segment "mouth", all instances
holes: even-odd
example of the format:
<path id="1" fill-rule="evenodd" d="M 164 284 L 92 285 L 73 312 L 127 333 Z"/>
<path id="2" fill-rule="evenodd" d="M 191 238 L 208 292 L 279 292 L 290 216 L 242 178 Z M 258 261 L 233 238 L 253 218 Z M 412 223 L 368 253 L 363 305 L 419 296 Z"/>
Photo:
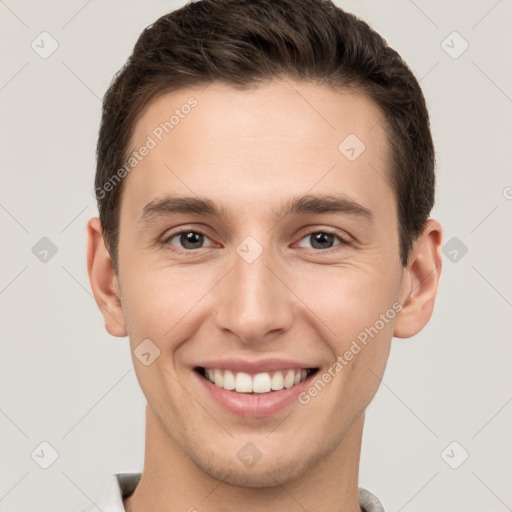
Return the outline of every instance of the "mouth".
<path id="1" fill-rule="evenodd" d="M 319 368 L 294 368 L 277 370 L 252 374 L 243 372 L 217 368 L 207 368 L 198 366 L 193 369 L 197 373 L 204 379 L 221 389 L 232 392 L 236 394 L 255 395 L 273 394 L 280 391 L 298 386 L 318 372 Z"/>

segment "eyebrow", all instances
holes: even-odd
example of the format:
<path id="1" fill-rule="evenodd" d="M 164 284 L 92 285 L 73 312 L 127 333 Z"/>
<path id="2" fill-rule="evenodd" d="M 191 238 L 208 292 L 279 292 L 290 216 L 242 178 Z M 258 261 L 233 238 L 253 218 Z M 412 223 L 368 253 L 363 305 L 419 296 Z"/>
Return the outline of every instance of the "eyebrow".
<path id="1" fill-rule="evenodd" d="M 342 213 L 362 218 L 370 222 L 374 221 L 374 215 L 371 210 L 344 195 L 336 194 L 308 195 L 291 198 L 278 209 L 273 210 L 274 216 L 281 218 L 291 214 Z M 226 217 L 226 210 L 209 199 L 181 196 L 168 195 L 155 199 L 146 205 L 143 209 L 139 222 L 144 225 L 155 218 L 164 217 L 174 214 L 192 214 L 207 215 L 222 218 Z"/>
<path id="2" fill-rule="evenodd" d="M 347 196 L 340 194 L 324 194 L 320 195 L 308 195 L 289 199 L 290 200 L 275 214 L 280 217 L 295 213 L 302 214 L 329 213 L 341 213 L 363 218 L 368 221 L 373 221 L 374 215 L 371 210 L 355 201 Z"/>

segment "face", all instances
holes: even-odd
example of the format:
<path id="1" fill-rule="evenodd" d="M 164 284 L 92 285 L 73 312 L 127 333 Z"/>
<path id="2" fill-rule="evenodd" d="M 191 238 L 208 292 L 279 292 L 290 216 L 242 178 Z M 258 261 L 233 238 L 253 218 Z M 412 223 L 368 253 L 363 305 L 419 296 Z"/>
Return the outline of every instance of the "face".
<path id="1" fill-rule="evenodd" d="M 134 356 L 136 374 L 152 412 L 166 432 L 169 442 L 187 454 L 203 472 L 237 485 L 256 486 L 275 485 L 274 474 L 283 482 L 294 479 L 334 450 L 374 396 L 387 361 L 398 305 L 404 301 L 404 270 L 400 264 L 397 211 L 388 173 L 390 155 L 380 109 L 363 96 L 304 83 L 274 82 L 244 92 L 221 84 L 166 94 L 151 103 L 138 122 L 132 140 L 133 149 L 145 145 L 150 135 L 156 144 L 125 179 L 120 210 L 119 265 L 118 281 L 123 313 L 133 354 L 144 339 L 159 350 L 159 356 L 146 367 Z M 181 115 L 169 133 L 157 129 L 177 108 Z M 248 455 L 261 460 L 255 465 L 241 463 Z"/>

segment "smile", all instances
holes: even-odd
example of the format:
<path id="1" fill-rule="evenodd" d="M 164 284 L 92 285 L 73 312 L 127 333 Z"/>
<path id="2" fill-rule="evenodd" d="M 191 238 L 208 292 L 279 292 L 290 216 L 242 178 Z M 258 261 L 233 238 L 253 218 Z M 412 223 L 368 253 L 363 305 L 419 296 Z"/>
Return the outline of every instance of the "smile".
<path id="1" fill-rule="evenodd" d="M 197 367 L 196 371 L 206 379 L 220 388 L 238 393 L 247 393 L 264 394 L 291 388 L 300 384 L 306 380 L 308 376 L 317 371 L 317 368 L 290 369 L 286 369 L 268 372 L 263 372 L 251 375 L 245 372 L 239 372 L 214 368 L 209 368 Z"/>

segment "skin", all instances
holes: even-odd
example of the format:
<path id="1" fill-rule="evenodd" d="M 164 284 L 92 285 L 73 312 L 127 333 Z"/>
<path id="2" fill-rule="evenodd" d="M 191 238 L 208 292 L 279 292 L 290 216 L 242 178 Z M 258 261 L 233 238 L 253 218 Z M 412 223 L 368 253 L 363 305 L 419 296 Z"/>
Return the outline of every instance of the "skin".
<path id="1" fill-rule="evenodd" d="M 141 483 L 125 503 L 126 511 L 212 511 L 259 510 L 360 511 L 357 492 L 360 451 L 365 409 L 375 395 L 386 366 L 392 336 L 407 338 L 419 332 L 431 318 L 441 267 L 441 225 L 431 218 L 415 243 L 406 268 L 400 264 L 396 200 L 387 175 L 390 155 L 379 107 L 363 96 L 310 84 L 284 80 L 243 91 L 215 83 L 203 89 L 188 89 L 164 95 L 150 103 L 138 122 L 132 140 L 134 149 L 141 146 L 153 129 L 193 95 L 199 103 L 125 179 L 120 210 L 119 269 L 116 276 L 96 217 L 88 222 L 88 270 L 93 291 L 110 335 L 129 338 L 137 378 L 147 399 L 145 460 Z M 244 418 L 226 411 L 208 397 L 190 367 L 206 359 L 238 356 L 253 359 L 265 356 L 298 360 L 320 368 L 321 376 L 358 336 L 396 303 L 404 307 L 307 406 L 297 403 L 265 418 Z M 340 193 L 372 211 L 374 220 L 342 212 L 273 214 L 293 197 Z M 225 211 L 222 217 L 197 213 L 173 213 L 140 223 L 143 207 L 166 194 L 209 199 Z M 147 337 L 160 348 L 160 356 L 149 366 L 142 365 L 132 352 Z M 367 147 L 352 163 L 337 148 L 348 134 L 356 134 Z M 235 249 L 249 235 L 261 245 L 262 254 L 249 265 Z M 204 231 L 205 248 L 183 249 L 176 231 Z M 263 456 L 253 467 L 247 468 L 236 455 L 247 442 L 252 442 Z M 324 230 L 336 233 L 331 248 L 314 248 L 310 234 Z"/>

